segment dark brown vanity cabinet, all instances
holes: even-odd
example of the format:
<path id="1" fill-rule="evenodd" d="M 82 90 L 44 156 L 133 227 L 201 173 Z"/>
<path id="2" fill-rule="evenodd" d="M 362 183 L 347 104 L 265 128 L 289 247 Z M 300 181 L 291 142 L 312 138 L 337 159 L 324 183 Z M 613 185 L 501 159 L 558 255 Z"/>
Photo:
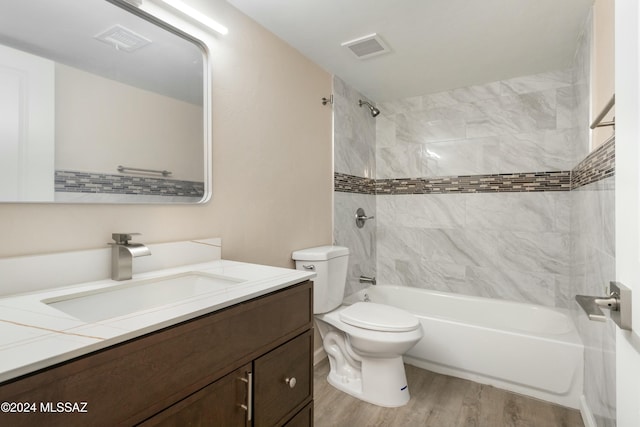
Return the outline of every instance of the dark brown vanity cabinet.
<path id="1" fill-rule="evenodd" d="M 242 379 L 246 379 L 246 374 L 251 371 L 251 365 L 249 364 L 229 374 L 179 402 L 139 425 L 148 427 L 153 426 L 207 426 L 244 427 L 248 425 L 248 408 L 240 406 L 249 401 L 247 393 L 248 388 Z"/>
<path id="2" fill-rule="evenodd" d="M 0 387 L 0 402 L 86 402 L 86 412 L 60 412 L 0 413 L 0 425 L 23 426 L 114 426 L 118 425 L 167 426 L 309 426 L 313 424 L 312 375 L 313 336 L 312 331 L 312 285 L 308 281 L 233 306 L 4 383 Z"/>
<path id="3" fill-rule="evenodd" d="M 312 357 L 313 342 L 313 335 L 309 331 L 268 353 L 253 362 L 254 372 L 254 427 L 264 427 L 278 425 L 291 412 L 292 408 L 302 408 L 312 393 L 312 382 L 313 376 L 309 361 Z"/>

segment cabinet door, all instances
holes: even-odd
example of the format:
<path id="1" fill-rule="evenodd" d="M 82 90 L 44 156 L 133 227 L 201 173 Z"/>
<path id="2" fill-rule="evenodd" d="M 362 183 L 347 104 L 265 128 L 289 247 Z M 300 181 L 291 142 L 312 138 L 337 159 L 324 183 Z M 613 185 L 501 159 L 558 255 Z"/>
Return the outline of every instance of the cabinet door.
<path id="1" fill-rule="evenodd" d="M 306 406 L 297 414 L 284 425 L 284 427 L 313 427 L 313 401 Z"/>
<path id="2" fill-rule="evenodd" d="M 249 424 L 247 410 L 249 400 L 247 392 L 250 378 L 247 374 L 251 371 L 251 363 L 229 374 L 139 425 L 146 427 L 154 426 L 171 427 L 217 426 L 224 427 L 245 427 Z"/>
<path id="3" fill-rule="evenodd" d="M 257 359 L 254 363 L 254 427 L 281 425 L 312 400 L 312 360 L 313 338 L 312 331 L 308 331 Z"/>

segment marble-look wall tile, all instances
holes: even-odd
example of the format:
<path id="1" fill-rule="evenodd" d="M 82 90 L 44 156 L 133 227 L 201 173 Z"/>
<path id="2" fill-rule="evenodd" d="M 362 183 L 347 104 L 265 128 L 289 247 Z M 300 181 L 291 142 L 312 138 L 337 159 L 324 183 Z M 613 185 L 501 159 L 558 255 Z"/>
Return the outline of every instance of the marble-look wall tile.
<path id="1" fill-rule="evenodd" d="M 477 288 L 479 296 L 538 304 L 548 306 L 553 306 L 555 297 L 557 275 L 539 272 L 530 272 L 524 273 L 520 271 L 501 268 L 469 267 L 467 270 L 467 276 L 469 280 Z M 518 283 L 518 286 L 513 286 L 512 283 Z"/>
<path id="2" fill-rule="evenodd" d="M 396 145 L 396 124 L 394 120 L 391 120 L 384 115 L 380 114 L 382 115 L 377 116 L 375 121 L 376 129 L 376 141 L 375 148 L 392 147 Z"/>
<path id="3" fill-rule="evenodd" d="M 465 121 L 458 119 L 441 119 L 431 120 L 419 113 L 400 113 L 396 115 L 396 141 L 403 144 L 419 144 L 424 142 L 447 141 L 466 138 L 466 134 Z"/>
<path id="4" fill-rule="evenodd" d="M 429 166 L 424 176 L 446 176 L 469 175 L 483 174 L 487 170 L 497 170 L 500 159 L 498 155 L 500 148 L 500 139 L 495 137 L 488 137 L 484 138 L 471 138 L 451 141 L 426 143 L 421 145 L 421 152 L 425 158 L 429 159 Z"/>
<path id="5" fill-rule="evenodd" d="M 545 130 L 531 133 L 525 133 L 503 136 L 499 139 L 498 170 L 505 171 L 542 171 L 571 170 L 567 167 L 573 154 L 572 146 L 576 136 L 576 129 Z"/>
<path id="6" fill-rule="evenodd" d="M 384 172 L 376 174 L 378 179 L 385 178 L 391 178 L 399 176 L 408 177 L 420 177 L 425 175 L 432 166 L 430 164 L 434 161 L 428 156 L 424 156 L 421 145 L 417 144 L 413 144 L 405 146 L 376 147 L 376 170 L 382 169 Z"/>
<path id="7" fill-rule="evenodd" d="M 501 95 L 501 82 L 493 82 L 487 84 L 465 87 L 437 93 L 424 95 L 422 98 L 422 105 L 426 108 L 439 108 L 447 106 L 455 106 L 460 104 L 471 103 L 498 97 Z"/>
<path id="8" fill-rule="evenodd" d="M 587 405 L 594 417 L 598 427 L 616 427 L 616 399 L 615 326 L 611 320 L 604 323 L 591 321 L 573 299 L 575 294 L 592 295 L 605 295 L 608 282 L 615 279 L 615 178 L 607 173 L 597 173 L 598 166 L 586 165 L 587 173 L 583 170 L 589 154 L 590 97 L 592 25 L 592 16 L 588 16 L 580 39 L 573 66 L 574 96 L 573 121 L 577 127 L 573 155 L 574 173 L 581 186 L 575 186 L 571 193 L 572 203 L 570 220 L 571 240 L 570 251 L 571 271 L 568 298 L 570 309 L 585 348 L 584 357 L 585 370 L 583 391 Z M 599 181 L 594 182 L 584 176 L 598 175 Z"/>
<path id="9" fill-rule="evenodd" d="M 359 283 L 360 275 L 371 276 L 376 276 L 376 226 L 374 222 L 378 217 L 376 210 L 376 204 L 375 195 L 334 192 L 334 245 L 349 247 L 350 253 L 345 296 L 358 291 L 366 286 Z M 367 221 L 363 228 L 357 228 L 355 221 L 355 213 L 358 208 L 363 208 L 368 216 L 374 216 L 376 219 Z"/>
<path id="10" fill-rule="evenodd" d="M 568 192 L 557 193 L 543 192 L 539 193 L 475 194 L 377 195 L 377 269 L 380 282 L 394 285 L 409 286 L 554 306 L 567 303 L 567 286 L 570 269 L 569 250 L 569 216 L 570 196 Z"/>
<path id="11" fill-rule="evenodd" d="M 500 135 L 507 135 L 546 129 L 556 129 L 557 125 L 556 110 L 556 90 L 547 90 L 519 95 L 503 96 L 477 103 L 475 113 L 470 115 L 467 121 L 467 137 L 482 137 Z"/>
<path id="12" fill-rule="evenodd" d="M 573 111 L 573 120 L 576 125 L 578 132 L 574 149 L 572 162 L 574 167 L 576 165 L 589 154 L 590 148 L 590 103 L 591 57 L 590 53 L 592 42 L 592 17 L 590 13 L 583 27 L 584 31 L 579 39 L 578 47 L 573 65 L 573 79 L 574 83 L 575 107 Z"/>
<path id="13" fill-rule="evenodd" d="M 501 145 L 501 139 L 493 137 L 488 138 L 477 138 L 416 144 L 396 144 L 390 147 L 380 146 L 376 148 L 378 179 L 390 179 L 402 177 L 425 177 L 471 175 L 483 174 L 491 170 L 498 170 L 501 159 L 498 155 Z"/>
<path id="14" fill-rule="evenodd" d="M 381 281 L 399 285 L 420 287 L 555 306 L 568 304 L 570 263 L 569 254 L 569 193 L 532 193 L 389 195 L 377 195 L 378 231 L 378 274 Z M 574 105 L 573 70 L 567 69 L 422 96 L 420 103 L 415 97 L 392 104 L 377 129 L 381 143 L 376 148 L 376 179 L 425 178 L 541 171 L 570 170 L 573 166 L 573 145 L 576 133 L 571 109 Z"/>
<path id="15" fill-rule="evenodd" d="M 573 202 L 571 213 L 571 288 L 574 294 L 595 295 L 605 295 L 608 282 L 615 279 L 615 220 L 614 216 L 615 200 L 614 178 L 610 177 L 603 180 L 580 187 L 571 191 Z M 598 426 L 615 426 L 615 327 L 611 321 L 604 323 L 590 321 L 580 307 L 575 302 L 569 307 L 585 347 L 585 365 L 584 394 L 590 409 L 595 417 Z"/>
<path id="16" fill-rule="evenodd" d="M 381 111 L 381 116 L 391 116 L 397 113 L 404 112 L 409 112 L 422 110 L 423 102 L 421 96 L 413 97 L 390 101 L 386 101 L 379 104 L 377 106 Z"/>
<path id="17" fill-rule="evenodd" d="M 369 110 L 358 105 L 358 100 L 369 100 L 348 86 L 339 77 L 334 77 L 333 81 L 334 89 L 333 117 L 334 125 L 334 172 L 369 178 L 375 178 L 375 157 L 376 123 Z"/>
<path id="18" fill-rule="evenodd" d="M 575 128 L 574 114 L 576 106 L 576 89 L 574 85 L 562 87 L 557 90 L 556 95 L 557 96 L 556 107 L 557 129 Z"/>
<path id="19" fill-rule="evenodd" d="M 377 125 L 376 178 L 383 179 L 481 174 L 493 174 L 536 171 L 569 170 L 575 166 L 574 146 L 579 135 L 575 125 L 576 96 L 579 91 L 573 84 L 574 70 L 567 69 L 469 87 L 381 104 L 383 119 Z"/>
<path id="20" fill-rule="evenodd" d="M 449 195 L 435 195 L 411 195 L 377 196 L 378 223 L 405 227 L 434 228 L 443 229 L 464 227 L 466 214 L 464 197 L 449 197 Z"/>
<path id="21" fill-rule="evenodd" d="M 501 232 L 498 236 L 498 256 L 501 268 L 512 269 L 530 272 L 539 272 L 566 275 L 570 274 L 569 257 L 569 233 L 555 233 L 549 232 L 545 233 L 525 232 Z"/>
<path id="22" fill-rule="evenodd" d="M 334 172 L 364 178 L 374 178 L 376 165 L 375 155 L 377 122 L 371 115 L 368 108 L 358 106 L 358 100 L 371 101 L 334 76 L 333 84 L 334 98 Z M 376 223 L 369 220 L 363 228 L 356 228 L 355 215 L 357 208 L 362 207 L 368 215 L 376 216 L 375 195 L 350 192 L 334 192 L 334 244 L 349 247 L 350 255 L 345 295 L 358 291 L 364 286 L 358 282 L 359 275 L 376 276 Z M 395 123 L 388 122 L 389 129 L 395 129 Z M 407 103 L 401 104 L 406 107 Z"/>
<path id="23" fill-rule="evenodd" d="M 568 220 L 570 196 L 568 192 L 559 194 L 548 192 L 540 192 L 538 193 L 516 193 L 504 198 L 504 194 L 473 194 L 466 196 L 467 219 L 466 224 L 468 228 L 503 231 L 545 233 L 546 232 L 568 232 L 569 228 Z"/>
<path id="24" fill-rule="evenodd" d="M 512 78 L 501 82 L 501 95 L 518 94 L 523 94 L 542 91 L 550 89 L 557 89 L 571 86 L 573 81 L 573 69 L 562 70 L 549 72 L 526 76 Z"/>

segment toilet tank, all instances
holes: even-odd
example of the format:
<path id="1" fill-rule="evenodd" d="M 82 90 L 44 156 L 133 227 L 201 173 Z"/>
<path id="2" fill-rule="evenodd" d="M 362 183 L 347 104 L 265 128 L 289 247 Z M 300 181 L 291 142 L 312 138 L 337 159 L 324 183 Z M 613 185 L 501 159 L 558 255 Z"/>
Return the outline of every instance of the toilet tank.
<path id="1" fill-rule="evenodd" d="M 296 263 L 296 269 L 307 271 L 315 271 L 317 275 L 312 281 L 314 282 L 314 314 L 326 313 L 336 308 L 341 304 L 344 297 L 346 282 L 349 250 L 345 247 L 335 246 L 323 246 L 305 249 L 293 252 L 292 257 Z"/>

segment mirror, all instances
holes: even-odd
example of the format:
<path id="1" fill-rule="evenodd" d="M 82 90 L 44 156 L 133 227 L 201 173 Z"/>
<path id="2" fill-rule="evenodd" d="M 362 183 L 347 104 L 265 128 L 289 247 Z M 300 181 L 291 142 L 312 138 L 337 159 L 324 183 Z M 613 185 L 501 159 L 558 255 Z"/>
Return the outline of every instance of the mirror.
<path id="1" fill-rule="evenodd" d="M 120 0 L 19 0 L 0 3 L 0 202 L 126 203 L 205 203 L 210 197 L 209 146 L 208 71 L 204 45 L 199 41 Z"/>

